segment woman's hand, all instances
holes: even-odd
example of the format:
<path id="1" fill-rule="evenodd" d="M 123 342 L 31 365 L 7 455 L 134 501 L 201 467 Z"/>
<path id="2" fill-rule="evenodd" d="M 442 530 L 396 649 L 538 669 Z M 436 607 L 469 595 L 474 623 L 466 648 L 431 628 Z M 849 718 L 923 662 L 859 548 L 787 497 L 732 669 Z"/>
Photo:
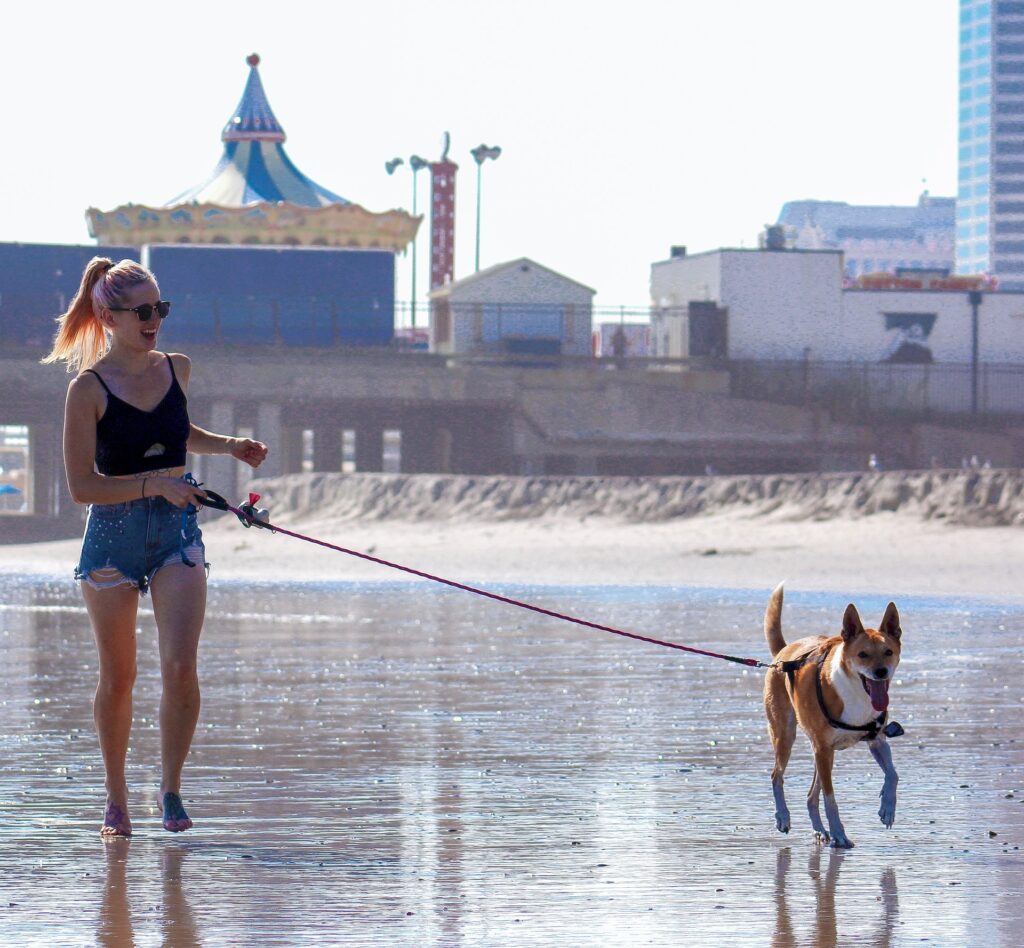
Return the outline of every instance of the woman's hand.
<path id="1" fill-rule="evenodd" d="M 251 439 L 243 438 L 232 438 L 230 445 L 229 452 L 232 457 L 249 465 L 254 468 L 258 467 L 266 457 L 268 450 L 265 444 Z"/>
<path id="2" fill-rule="evenodd" d="M 190 484 L 181 478 L 162 476 L 153 476 L 146 478 L 145 497 L 161 495 L 177 508 L 184 509 L 190 504 L 198 508 L 202 505 L 201 501 L 206 498 L 206 493 L 200 488 Z"/>

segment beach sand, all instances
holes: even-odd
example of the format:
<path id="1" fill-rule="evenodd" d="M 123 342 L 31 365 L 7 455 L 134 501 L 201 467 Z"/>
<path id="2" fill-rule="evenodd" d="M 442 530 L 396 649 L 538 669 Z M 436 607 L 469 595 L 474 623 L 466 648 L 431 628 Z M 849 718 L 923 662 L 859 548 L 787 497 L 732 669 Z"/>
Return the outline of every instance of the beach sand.
<path id="1" fill-rule="evenodd" d="M 896 596 L 902 594 L 965 596 L 1022 601 L 1024 592 L 1018 580 L 1020 563 L 1024 561 L 1024 529 L 1017 527 L 977 527 L 922 521 L 909 514 L 883 513 L 860 519 L 839 518 L 825 521 L 789 520 L 783 516 L 755 517 L 742 512 L 726 512 L 656 523 L 627 523 L 592 517 L 582 522 L 548 518 L 515 521 L 467 522 L 380 520 L 361 522 L 307 516 L 282 518 L 284 528 L 353 550 L 461 582 L 539 585 L 621 585 L 769 589 L 785 579 L 787 588 Z M 205 513 L 203 527 L 212 580 L 277 581 L 386 580 L 404 577 L 394 570 L 280 534 L 244 528 L 233 516 Z M 81 545 L 77 540 L 0 546 L 0 573 L 71 575 Z"/>

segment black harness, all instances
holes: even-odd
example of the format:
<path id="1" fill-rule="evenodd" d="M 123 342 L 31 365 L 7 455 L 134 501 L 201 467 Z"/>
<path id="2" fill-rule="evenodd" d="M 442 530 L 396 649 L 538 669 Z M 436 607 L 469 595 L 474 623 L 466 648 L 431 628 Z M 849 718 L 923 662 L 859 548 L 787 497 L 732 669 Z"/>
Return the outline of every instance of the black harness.
<path id="1" fill-rule="evenodd" d="M 883 711 L 877 718 L 865 725 L 852 725 L 838 720 L 831 715 L 824 700 L 821 678 L 821 670 L 832 646 L 829 646 L 820 653 L 816 661 L 815 678 L 816 693 L 820 709 L 831 726 L 838 729 L 850 731 L 863 732 L 862 740 L 874 741 L 880 733 L 890 738 L 900 736 L 905 733 L 901 725 L 894 721 L 886 725 L 887 711 Z M 806 664 L 813 653 L 809 652 L 797 659 L 781 662 L 781 670 L 788 676 L 791 696 L 795 690 L 795 672 Z"/>

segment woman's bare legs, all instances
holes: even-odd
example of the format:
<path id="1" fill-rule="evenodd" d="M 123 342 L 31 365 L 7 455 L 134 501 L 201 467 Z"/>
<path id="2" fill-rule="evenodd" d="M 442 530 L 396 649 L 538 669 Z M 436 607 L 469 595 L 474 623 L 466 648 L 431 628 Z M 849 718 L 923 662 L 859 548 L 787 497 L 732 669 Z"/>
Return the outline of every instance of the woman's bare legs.
<path id="1" fill-rule="evenodd" d="M 99 678 L 94 703 L 94 717 L 104 764 L 107 799 L 102 836 L 130 836 L 132 830 L 128 813 L 125 765 L 132 720 L 132 692 L 136 674 L 136 627 L 139 593 L 135 587 L 125 584 L 106 589 L 95 589 L 83 582 L 82 587 L 85 603 L 92 623 L 99 658 Z"/>
<path id="2" fill-rule="evenodd" d="M 158 570 L 150 586 L 158 633 L 163 688 L 160 709 L 162 776 L 160 792 L 164 828 L 173 833 L 189 829 L 192 824 L 180 801 L 181 773 L 192 741 L 200 710 L 200 692 L 197 671 L 197 656 L 206 603 L 206 575 L 202 565 L 173 564 Z"/>

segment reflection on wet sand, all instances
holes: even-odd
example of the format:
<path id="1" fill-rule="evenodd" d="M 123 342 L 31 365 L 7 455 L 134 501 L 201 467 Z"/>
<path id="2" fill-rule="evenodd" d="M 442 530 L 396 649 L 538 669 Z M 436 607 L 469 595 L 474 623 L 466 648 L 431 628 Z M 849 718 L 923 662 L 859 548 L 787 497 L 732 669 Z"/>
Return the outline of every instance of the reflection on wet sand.
<path id="1" fill-rule="evenodd" d="M 133 879 L 138 885 L 150 868 L 157 872 L 161 881 L 161 901 L 159 924 L 162 936 L 161 944 L 169 948 L 193 948 L 202 944 L 182 877 L 182 866 L 188 849 L 170 842 L 155 851 L 151 848 L 134 854 L 135 860 L 158 859 L 158 865 L 143 867 L 142 873 L 133 872 Z M 132 854 L 132 843 L 129 839 L 117 838 L 102 841 L 107 871 L 96 926 L 96 944 L 108 948 L 122 948 L 136 944 L 128 879 L 128 864 Z"/>
<path id="2" fill-rule="evenodd" d="M 106 877 L 96 929 L 96 943 L 107 948 L 119 948 L 135 944 L 127 882 L 127 862 L 131 844 L 128 839 L 117 838 L 103 841 L 106 864 Z"/>
<path id="3" fill-rule="evenodd" d="M 795 948 L 799 945 L 812 945 L 816 948 L 833 948 L 842 943 L 853 943 L 853 932 L 848 930 L 851 923 L 862 929 L 869 921 L 869 907 L 877 903 L 881 915 L 874 927 L 856 937 L 856 943 L 881 948 L 891 948 L 899 917 L 899 903 L 895 869 L 888 865 L 881 871 L 879 882 L 880 895 L 872 899 L 865 898 L 865 893 L 852 889 L 840 903 L 845 909 L 837 912 L 837 886 L 844 859 L 852 858 L 846 852 L 815 845 L 808 858 L 807 874 L 791 879 L 789 874 L 794 854 L 789 846 L 777 852 L 774 891 L 776 921 L 772 945 L 776 948 Z M 809 889 L 814 897 L 809 911 L 798 910 L 795 926 L 790 906 L 792 889 L 799 889 L 802 895 Z M 822 873 L 823 860 L 827 866 Z"/>

